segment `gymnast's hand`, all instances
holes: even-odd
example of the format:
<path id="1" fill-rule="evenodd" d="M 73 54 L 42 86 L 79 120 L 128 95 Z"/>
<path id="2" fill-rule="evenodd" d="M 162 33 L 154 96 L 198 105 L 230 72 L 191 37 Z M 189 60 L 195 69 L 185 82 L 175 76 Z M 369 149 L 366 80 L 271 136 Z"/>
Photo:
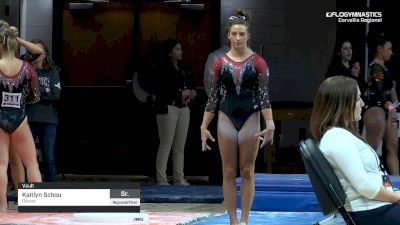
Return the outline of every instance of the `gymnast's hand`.
<path id="1" fill-rule="evenodd" d="M 259 138 L 262 142 L 260 146 L 260 148 L 262 148 L 268 143 L 273 144 L 274 137 L 274 133 L 275 127 L 273 120 L 267 120 L 266 122 L 266 126 L 267 128 L 258 133 L 255 134 L 256 137 L 260 137 Z"/>
<path id="2" fill-rule="evenodd" d="M 208 129 L 206 128 L 201 127 L 200 130 L 201 128 L 201 135 L 202 147 L 202 151 L 204 151 L 211 150 L 211 149 L 207 144 L 207 139 L 210 139 L 213 143 L 215 140 L 212 136 Z"/>

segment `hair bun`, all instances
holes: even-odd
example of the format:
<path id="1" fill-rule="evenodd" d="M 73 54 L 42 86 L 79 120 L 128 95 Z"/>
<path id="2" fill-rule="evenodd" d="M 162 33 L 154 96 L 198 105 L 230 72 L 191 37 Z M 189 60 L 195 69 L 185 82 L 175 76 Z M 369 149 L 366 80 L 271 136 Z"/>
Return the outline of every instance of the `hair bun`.
<path id="1" fill-rule="evenodd" d="M 237 9 L 234 13 L 234 15 L 241 16 L 248 16 L 247 12 L 243 9 L 239 9 L 241 8 Z"/>
<path id="2" fill-rule="evenodd" d="M 367 38 L 367 43 L 369 48 L 374 49 L 378 46 L 383 46 L 387 41 L 391 41 L 391 37 L 388 35 L 383 31 L 372 31 L 368 33 Z"/>
<path id="3" fill-rule="evenodd" d="M 232 16 L 235 16 L 240 18 L 244 18 L 245 21 L 249 21 L 249 14 L 243 9 L 238 9 L 232 13 Z"/>
<path id="4" fill-rule="evenodd" d="M 249 14 L 243 9 L 238 9 L 234 11 L 228 19 L 228 31 L 232 25 L 237 25 L 237 24 L 241 25 L 245 25 L 245 26 L 249 27 L 250 24 L 249 20 L 250 22 Z"/>
<path id="5" fill-rule="evenodd" d="M 12 26 L 8 27 L 5 31 L 5 35 L 10 37 L 15 38 L 18 36 L 18 28 L 15 27 L 15 26 Z"/>

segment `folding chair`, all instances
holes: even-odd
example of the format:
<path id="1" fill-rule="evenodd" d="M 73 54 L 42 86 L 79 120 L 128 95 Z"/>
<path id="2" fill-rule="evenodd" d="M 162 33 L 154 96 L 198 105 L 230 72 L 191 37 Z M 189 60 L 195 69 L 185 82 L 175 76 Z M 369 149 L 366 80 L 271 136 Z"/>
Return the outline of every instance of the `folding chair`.
<path id="1" fill-rule="evenodd" d="M 323 213 L 327 218 L 321 221 L 314 223 L 315 225 L 322 224 L 334 218 L 338 212 L 340 213 L 347 225 L 358 225 L 347 211 L 344 206 L 346 199 L 345 193 L 336 175 L 325 157 L 313 139 L 301 140 L 299 145 L 302 158 L 313 188 Z"/>

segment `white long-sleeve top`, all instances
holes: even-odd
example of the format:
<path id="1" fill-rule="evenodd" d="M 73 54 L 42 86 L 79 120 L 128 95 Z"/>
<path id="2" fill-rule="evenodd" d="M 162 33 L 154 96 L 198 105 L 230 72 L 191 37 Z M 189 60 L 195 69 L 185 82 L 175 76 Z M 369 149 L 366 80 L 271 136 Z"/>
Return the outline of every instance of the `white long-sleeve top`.
<path id="1" fill-rule="evenodd" d="M 342 128 L 332 128 L 323 135 L 319 145 L 320 149 L 333 169 L 344 189 L 347 199 L 345 205 L 346 210 L 354 212 L 374 209 L 390 203 L 381 201 L 373 200 L 383 185 L 382 175 L 386 174 L 380 169 L 380 161 L 374 150 L 367 144 L 348 131 Z"/>

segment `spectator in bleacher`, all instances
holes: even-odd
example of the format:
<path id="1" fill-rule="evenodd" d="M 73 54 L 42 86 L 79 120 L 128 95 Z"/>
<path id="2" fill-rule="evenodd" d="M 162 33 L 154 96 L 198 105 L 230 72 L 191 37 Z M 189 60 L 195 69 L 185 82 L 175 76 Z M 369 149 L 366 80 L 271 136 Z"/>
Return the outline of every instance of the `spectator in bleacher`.
<path id="1" fill-rule="evenodd" d="M 356 122 L 361 120 L 361 114 L 364 104 L 356 80 L 342 76 L 334 76 L 323 81 L 319 87 L 315 96 L 313 109 L 310 122 L 310 129 L 313 139 L 319 142 L 320 149 L 328 161 L 339 180 L 345 192 L 347 199 L 345 203 L 345 207 L 359 225 L 368 224 L 374 224 L 385 225 L 400 224 L 400 192 L 396 192 L 391 183 L 389 176 L 375 151 L 362 138 L 356 128 Z"/>
<path id="2" fill-rule="evenodd" d="M 216 112 L 218 112 L 217 133 L 223 168 L 223 189 L 224 199 L 229 216 L 231 225 L 244 225 L 248 223 L 248 219 L 254 196 L 254 178 L 255 162 L 259 148 L 273 142 L 275 128 L 269 96 L 269 70 L 267 64 L 263 58 L 248 48 L 247 43 L 249 39 L 249 15 L 243 10 L 237 9 L 229 19 L 227 36 L 230 44 L 230 50 L 226 53 L 215 58 L 210 66 L 211 76 L 208 98 L 201 127 L 202 151 L 211 149 L 207 144 L 207 139 L 214 140 L 209 131 L 208 127 Z M 236 178 L 238 165 L 240 169 L 241 181 L 241 217 L 238 222 L 236 211 Z M 260 132 L 260 110 L 263 117 L 266 128 Z M 263 144 L 259 145 L 261 138 Z"/>

